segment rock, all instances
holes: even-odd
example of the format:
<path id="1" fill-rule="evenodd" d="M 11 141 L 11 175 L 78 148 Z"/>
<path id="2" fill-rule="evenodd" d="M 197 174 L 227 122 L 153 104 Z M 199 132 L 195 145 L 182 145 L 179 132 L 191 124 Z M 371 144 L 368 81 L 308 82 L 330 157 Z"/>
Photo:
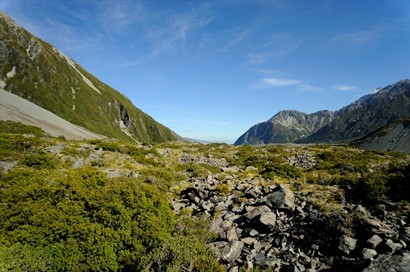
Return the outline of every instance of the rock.
<path id="1" fill-rule="evenodd" d="M 224 202 L 220 202 L 215 208 L 214 211 L 217 212 L 224 211 L 226 209 L 225 204 Z"/>
<path id="2" fill-rule="evenodd" d="M 58 145 L 54 146 L 49 146 L 43 149 L 47 152 L 51 154 L 56 155 L 60 154 L 65 147 L 65 145 Z"/>
<path id="3" fill-rule="evenodd" d="M 122 171 L 118 169 L 110 169 L 103 172 L 105 172 L 107 176 L 107 178 L 117 178 L 123 176 Z"/>
<path id="4" fill-rule="evenodd" d="M 270 212 L 263 212 L 260 216 L 259 221 L 266 226 L 269 226 L 274 227 L 276 222 L 276 216 L 273 212 L 269 211 Z"/>
<path id="5" fill-rule="evenodd" d="M 252 245 L 256 240 L 255 238 L 251 237 L 248 237 L 241 239 L 242 242 L 247 245 Z"/>
<path id="6" fill-rule="evenodd" d="M 224 255 L 229 253 L 229 243 L 224 241 L 215 241 L 217 242 L 212 242 L 214 243 L 207 244 L 207 248 L 216 255 L 217 258 L 218 256 L 218 259 L 222 259 Z"/>
<path id="7" fill-rule="evenodd" d="M 240 257 L 241 252 L 244 245 L 245 244 L 241 241 L 236 241 L 232 243 L 229 249 L 229 252 L 223 255 L 223 259 L 227 262 L 230 263 L 236 260 Z"/>
<path id="8" fill-rule="evenodd" d="M 403 247 L 404 246 L 400 243 L 395 243 L 390 239 L 388 239 L 383 246 L 383 248 L 386 252 L 390 253 L 394 253 L 401 250 Z"/>
<path id="9" fill-rule="evenodd" d="M 382 238 L 381 238 L 376 234 L 374 235 L 370 238 L 367 241 L 367 242 L 371 247 L 372 248 L 374 249 L 375 248 L 383 241 Z"/>
<path id="10" fill-rule="evenodd" d="M 405 252 L 401 255 L 381 255 L 373 261 L 371 263 L 368 267 L 363 270 L 363 272 L 406 272 L 410 271 L 410 252 Z"/>
<path id="11" fill-rule="evenodd" d="M 356 207 L 356 211 L 361 214 L 366 215 L 369 213 L 367 211 L 363 206 L 359 205 Z"/>
<path id="12" fill-rule="evenodd" d="M 280 185 L 275 188 L 273 193 L 269 194 L 267 197 L 267 205 L 272 208 L 278 209 L 279 208 L 292 209 L 296 206 L 294 202 L 295 198 L 293 192 L 284 185 Z"/>
<path id="13" fill-rule="evenodd" d="M 187 206 L 183 203 L 177 202 L 178 203 L 174 203 L 172 206 L 173 210 L 177 212 L 181 210 Z"/>
<path id="14" fill-rule="evenodd" d="M 0 161 L 0 170 L 8 172 L 6 171 L 8 171 L 12 169 L 17 165 L 17 161 L 8 162 L 6 161 Z"/>
<path id="15" fill-rule="evenodd" d="M 217 218 L 213 220 L 211 224 L 210 231 L 214 233 L 219 234 L 223 233 L 223 222 L 221 218 Z"/>
<path id="16" fill-rule="evenodd" d="M 239 270 L 238 266 L 234 266 L 236 267 L 232 267 L 229 271 L 230 272 L 239 272 Z"/>
<path id="17" fill-rule="evenodd" d="M 247 166 L 249 167 L 246 167 L 245 171 L 254 171 L 258 172 L 258 168 L 251 166 Z"/>
<path id="18" fill-rule="evenodd" d="M 76 159 L 71 167 L 73 169 L 77 169 L 82 167 L 86 164 L 85 163 L 84 159 L 80 157 L 81 158 L 78 158 Z"/>
<path id="19" fill-rule="evenodd" d="M 340 239 L 340 240 L 338 248 L 340 250 L 346 254 L 348 255 L 351 251 L 355 249 L 357 240 L 346 235 L 343 235 Z"/>
<path id="20" fill-rule="evenodd" d="M 377 255 L 377 253 L 374 249 L 364 248 L 363 247 L 362 253 L 362 257 L 367 260 L 372 259 Z"/>
<path id="21" fill-rule="evenodd" d="M 268 206 L 264 205 L 263 205 L 252 208 L 254 207 L 245 208 L 250 211 L 246 213 L 245 216 L 247 218 L 250 220 L 251 220 L 259 216 L 263 213 L 267 212 L 271 212 L 271 210 Z"/>
<path id="22" fill-rule="evenodd" d="M 238 239 L 237 233 L 235 228 L 234 227 L 230 229 L 227 232 L 227 240 L 230 242 L 234 241 Z"/>

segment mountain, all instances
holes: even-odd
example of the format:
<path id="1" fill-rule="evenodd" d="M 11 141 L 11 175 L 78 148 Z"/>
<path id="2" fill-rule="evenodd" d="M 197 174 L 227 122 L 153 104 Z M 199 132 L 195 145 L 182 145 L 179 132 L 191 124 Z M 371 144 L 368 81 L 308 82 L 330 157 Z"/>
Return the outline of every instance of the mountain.
<path id="1" fill-rule="evenodd" d="M 314 142 L 328 142 L 347 141 L 368 135 L 372 132 L 393 122 L 400 119 L 410 118 L 410 80 L 406 79 L 380 89 L 376 93 L 366 95 L 349 105 L 337 111 L 332 122 L 331 122 L 310 136 L 300 141 L 305 143 Z"/>
<path id="2" fill-rule="evenodd" d="M 279 112 L 269 120 L 258 124 L 252 127 L 245 133 L 236 140 L 235 145 L 250 144 L 284 143 L 294 142 L 312 134 L 332 120 L 334 116 L 334 112 L 330 111 L 320 111 L 310 114 L 305 113 L 293 110 L 285 110 Z"/>
<path id="3" fill-rule="evenodd" d="M 131 101 L 122 94 L 99 80 L 85 70 L 73 60 L 51 45 L 34 36 L 17 24 L 5 13 L 0 12 L 0 89 L 17 95 L 27 100 L 73 124 L 84 128 L 94 133 L 108 137 L 126 140 L 133 140 L 145 143 L 161 142 L 180 139 L 180 137 L 166 127 L 162 125 L 133 105 Z"/>
<path id="4" fill-rule="evenodd" d="M 397 151 L 401 152 L 410 153 L 410 118 L 405 120 L 399 120 L 379 129 L 372 133 L 358 140 L 352 142 L 352 145 L 356 146 L 363 149 L 370 150 L 382 150 Z"/>
<path id="5" fill-rule="evenodd" d="M 256 125 L 252 127 L 235 142 L 235 145 L 248 144 L 289 143 L 340 142 L 353 140 L 364 136 L 399 119 L 405 119 L 410 117 L 410 80 L 406 79 L 380 89 L 376 93 L 366 95 L 347 106 L 335 112 L 325 111 L 321 111 L 311 114 L 307 114 L 295 111 L 281 111 L 268 121 Z"/>

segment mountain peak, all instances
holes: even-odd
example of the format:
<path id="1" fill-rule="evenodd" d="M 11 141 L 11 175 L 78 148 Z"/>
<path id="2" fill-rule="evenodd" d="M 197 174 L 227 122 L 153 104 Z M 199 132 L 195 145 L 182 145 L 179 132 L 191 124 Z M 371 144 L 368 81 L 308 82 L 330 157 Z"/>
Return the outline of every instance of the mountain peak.
<path id="1" fill-rule="evenodd" d="M 380 89 L 378 92 L 366 95 L 335 112 L 324 110 L 309 114 L 293 110 L 287 110 L 281 111 L 276 114 L 266 122 L 263 122 L 252 127 L 237 140 L 234 144 L 256 144 L 298 142 L 308 143 L 313 142 L 323 142 L 344 141 L 353 139 L 364 136 L 375 130 L 396 120 L 410 117 L 410 80 L 406 79 Z"/>

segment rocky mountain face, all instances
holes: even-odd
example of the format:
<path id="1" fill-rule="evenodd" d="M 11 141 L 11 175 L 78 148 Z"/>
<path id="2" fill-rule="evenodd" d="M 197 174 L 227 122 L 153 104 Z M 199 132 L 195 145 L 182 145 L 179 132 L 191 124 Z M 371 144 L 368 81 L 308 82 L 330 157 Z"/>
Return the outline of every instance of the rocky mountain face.
<path id="1" fill-rule="evenodd" d="M 120 93 L 102 82 L 86 71 L 73 60 L 51 45 L 34 36 L 18 25 L 4 13 L 0 13 L 0 88 L 24 98 L 74 124 L 85 128 L 95 133 L 109 137 L 127 140 L 134 140 L 147 143 L 160 142 L 179 139 L 179 136 L 134 106 L 130 100 Z"/>
<path id="2" fill-rule="evenodd" d="M 292 110 L 284 110 L 286 111 L 281 111 L 267 121 L 258 124 L 252 127 L 235 142 L 235 145 L 250 144 L 284 143 L 294 142 L 315 133 L 319 129 L 328 124 L 334 118 L 334 113 L 330 111 L 321 111 L 310 114 Z"/>
<path id="3" fill-rule="evenodd" d="M 396 121 L 382 128 L 377 130 L 369 135 L 362 138 L 352 143 L 353 145 L 363 149 L 370 150 L 384 150 L 397 151 L 401 152 L 410 153 L 410 120 L 409 119 L 403 120 Z"/>
<path id="4" fill-rule="evenodd" d="M 329 142 L 335 142 L 348 141 L 362 137 L 396 120 L 410 117 L 410 80 L 406 79 L 385 87 L 374 94 L 370 94 L 362 97 L 353 103 L 335 112 L 327 111 L 321 111 L 311 114 L 307 114 L 295 111 L 281 111 L 268 121 L 256 125 L 252 127 L 235 142 L 235 145 L 250 144 L 285 143 L 293 142 L 298 143 Z"/>
<path id="5" fill-rule="evenodd" d="M 380 89 L 377 93 L 364 96 L 353 103 L 337 111 L 333 120 L 315 133 L 300 141 L 305 143 L 312 142 L 327 142 L 346 141 L 362 137 L 397 120 L 410 117 L 410 80 L 406 79 Z"/>

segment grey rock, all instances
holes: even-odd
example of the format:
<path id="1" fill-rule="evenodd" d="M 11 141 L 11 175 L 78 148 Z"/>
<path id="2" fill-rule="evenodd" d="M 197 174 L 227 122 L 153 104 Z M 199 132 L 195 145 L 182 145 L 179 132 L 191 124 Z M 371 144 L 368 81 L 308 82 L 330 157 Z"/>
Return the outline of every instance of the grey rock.
<path id="1" fill-rule="evenodd" d="M 226 232 L 227 240 L 230 242 L 238 240 L 238 236 L 235 228 L 233 227 Z"/>
<path id="2" fill-rule="evenodd" d="M 249 219 L 250 220 L 254 219 L 255 217 L 259 216 L 263 213 L 267 212 L 271 212 L 271 210 L 268 206 L 264 205 L 262 205 L 251 209 L 252 208 L 248 208 L 248 210 L 251 210 L 247 213 L 246 213 L 245 217 Z"/>
<path id="3" fill-rule="evenodd" d="M 84 159 L 80 157 L 81 158 L 77 158 L 74 162 L 71 167 L 73 169 L 77 169 L 82 167 L 86 164 L 85 163 Z"/>
<path id="4" fill-rule="evenodd" d="M 239 259 L 244 243 L 241 241 L 236 241 L 232 243 L 229 249 L 229 252 L 223 255 L 223 259 L 227 262 L 229 263 Z"/>
<path id="5" fill-rule="evenodd" d="M 103 172 L 105 172 L 107 176 L 107 178 L 117 178 L 123 176 L 124 176 L 121 170 L 117 169 L 109 169 Z"/>
<path id="6" fill-rule="evenodd" d="M 276 222 L 276 216 L 273 212 L 269 211 L 270 212 L 263 212 L 260 216 L 260 217 L 259 221 L 266 226 L 269 226 L 274 227 Z"/>
<path id="7" fill-rule="evenodd" d="M 363 272 L 406 272 L 410 271 L 410 252 L 405 252 L 401 255 L 380 255 L 373 261 L 371 263 L 368 267 L 363 270 Z"/>
<path id="8" fill-rule="evenodd" d="M 247 166 L 249 167 L 246 167 L 245 171 L 258 171 L 258 168 L 251 166 Z"/>
<path id="9" fill-rule="evenodd" d="M 11 170 L 17 165 L 17 161 L 7 162 L 9 161 L 0 161 L 0 170 L 4 171 L 8 172 L 7 171 Z"/>
<path id="10" fill-rule="evenodd" d="M 343 235 L 340 239 L 340 240 L 338 248 L 340 250 L 346 254 L 348 255 L 351 251 L 355 249 L 357 240 L 353 238 L 346 235 Z"/>
<path id="11" fill-rule="evenodd" d="M 376 234 L 374 235 L 367 240 L 367 242 L 373 249 L 375 248 L 383 241 L 381 237 Z"/>
<path id="12" fill-rule="evenodd" d="M 186 204 L 178 202 L 179 203 L 174 203 L 172 206 L 174 211 L 178 212 L 179 211 L 186 207 Z"/>
<path id="13" fill-rule="evenodd" d="M 252 237 L 244 237 L 246 238 L 242 238 L 241 240 L 244 244 L 249 245 L 251 245 L 256 242 L 256 239 Z"/>
<path id="14" fill-rule="evenodd" d="M 284 185 L 279 185 L 275 190 L 275 191 L 267 196 L 267 204 L 269 207 L 277 209 L 278 208 L 282 208 L 291 209 L 295 207 L 295 202 L 294 204 L 295 198 L 293 192 Z"/>
<path id="15" fill-rule="evenodd" d="M 211 224 L 210 231 L 217 234 L 220 234 L 224 232 L 223 227 L 223 220 L 221 218 L 217 218 L 213 220 Z"/>
<path id="16" fill-rule="evenodd" d="M 233 266 L 235 267 L 230 268 L 229 272 L 239 272 L 239 270 L 238 266 Z"/>
<path id="17" fill-rule="evenodd" d="M 220 202 L 215 208 L 215 212 L 218 212 L 223 211 L 227 208 L 226 207 L 224 202 Z"/>
<path id="18" fill-rule="evenodd" d="M 374 249 L 364 248 L 362 251 L 362 257 L 367 260 L 372 259 L 377 255 L 377 253 Z"/>
<path id="19" fill-rule="evenodd" d="M 395 243 L 390 239 L 388 239 L 385 243 L 385 244 L 384 248 L 390 253 L 394 253 L 401 250 L 403 247 L 404 246 L 400 243 Z"/>
<path id="20" fill-rule="evenodd" d="M 47 152 L 54 155 L 57 155 L 61 153 L 65 146 L 66 145 L 58 145 L 54 146 L 49 146 L 43 149 Z"/>
<path id="21" fill-rule="evenodd" d="M 229 247 L 229 243 L 224 241 L 217 241 L 209 244 L 207 244 L 207 248 L 216 255 L 217 258 L 218 256 L 218 259 L 222 259 L 224 255 L 228 253 L 230 248 Z"/>

